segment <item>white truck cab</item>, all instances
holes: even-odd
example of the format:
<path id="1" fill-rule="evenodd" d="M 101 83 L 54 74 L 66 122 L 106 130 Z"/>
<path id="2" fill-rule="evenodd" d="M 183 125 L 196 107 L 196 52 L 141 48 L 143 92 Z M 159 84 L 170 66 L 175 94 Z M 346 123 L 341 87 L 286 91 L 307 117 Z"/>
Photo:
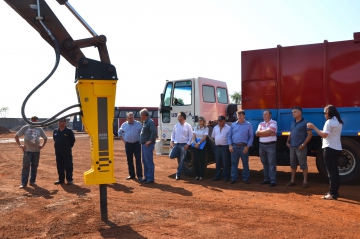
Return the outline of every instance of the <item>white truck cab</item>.
<path id="1" fill-rule="evenodd" d="M 209 127 L 209 134 L 211 135 L 213 125 L 216 124 L 218 116 L 223 115 L 230 119 L 237 110 L 237 105 L 231 104 L 233 107 L 229 107 L 229 99 L 227 85 L 225 82 L 210 79 L 201 77 L 194 78 L 179 80 L 167 80 L 165 86 L 163 93 L 161 95 L 161 101 L 159 111 L 159 118 L 158 133 L 159 139 L 156 141 L 155 148 L 157 155 L 165 154 L 169 154 L 170 149 L 169 147 L 171 138 L 171 134 L 174 127 L 178 122 L 177 117 L 178 113 L 182 111 L 186 113 L 187 116 L 186 121 L 194 128 L 197 124 L 199 116 L 203 116 L 206 120 Z M 207 144 L 207 150 L 210 154 L 212 150 L 211 144 Z M 207 141 L 211 141 L 210 136 Z"/>

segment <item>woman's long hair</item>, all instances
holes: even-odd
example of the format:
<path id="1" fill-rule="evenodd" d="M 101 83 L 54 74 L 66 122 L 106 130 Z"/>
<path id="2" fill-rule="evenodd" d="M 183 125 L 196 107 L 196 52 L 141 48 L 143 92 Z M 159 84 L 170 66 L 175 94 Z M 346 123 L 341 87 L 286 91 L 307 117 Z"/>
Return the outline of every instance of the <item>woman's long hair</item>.
<path id="1" fill-rule="evenodd" d="M 203 125 L 205 129 L 207 127 L 205 118 L 202 116 L 201 116 L 197 119 L 200 121 L 201 120 L 204 122 Z M 200 129 L 200 124 L 198 124 L 197 127 L 197 129 Z"/>
<path id="2" fill-rule="evenodd" d="M 331 105 L 327 105 L 324 109 L 327 113 L 330 119 L 335 116 L 339 122 L 339 123 L 344 124 L 344 123 L 341 119 L 340 115 L 335 106 Z"/>

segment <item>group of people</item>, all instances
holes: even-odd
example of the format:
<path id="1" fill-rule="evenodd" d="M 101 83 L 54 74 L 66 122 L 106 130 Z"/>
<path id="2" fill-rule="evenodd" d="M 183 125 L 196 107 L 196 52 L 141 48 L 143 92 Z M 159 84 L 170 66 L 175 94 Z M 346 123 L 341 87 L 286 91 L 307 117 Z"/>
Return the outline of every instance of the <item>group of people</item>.
<path id="1" fill-rule="evenodd" d="M 337 109 L 333 105 L 329 105 L 324 108 L 324 115 L 326 120 L 322 130 L 320 130 L 312 123 L 303 118 L 302 113 L 302 108 L 297 106 L 292 109 L 292 115 L 294 119 L 291 123 L 290 129 L 290 133 L 287 139 L 286 144 L 290 151 L 291 180 L 285 185 L 290 187 L 295 185 L 295 176 L 298 164 L 303 173 L 303 179 L 302 188 L 308 188 L 307 178 L 308 174 L 307 155 L 307 144 L 311 141 L 313 129 L 322 139 L 323 159 L 326 166 L 330 186 L 328 192 L 321 198 L 329 200 L 336 200 L 340 194 L 338 192 L 340 184 L 340 179 L 338 167 L 338 159 L 342 149 L 341 140 L 341 134 L 343 122 Z M 277 125 L 275 121 L 271 119 L 271 112 L 267 109 L 263 114 L 264 121 L 259 124 L 256 134 L 259 138 L 259 154 L 264 170 L 264 180 L 260 184 L 270 184 L 271 187 L 276 186 L 276 139 Z"/>
<path id="2" fill-rule="evenodd" d="M 329 105 L 324 108 L 324 114 L 326 121 L 323 130 L 319 130 L 316 126 L 305 119 L 302 115 L 302 108 L 297 106 L 292 109 L 292 115 L 294 119 L 291 123 L 290 133 L 287 139 L 286 144 L 290 151 L 291 180 L 285 185 L 290 187 L 295 185 L 295 177 L 298 163 L 303 173 L 303 179 L 302 188 L 308 188 L 307 144 L 311 141 L 313 129 L 323 140 L 323 156 L 329 177 L 330 186 L 329 191 L 321 198 L 326 199 L 337 199 L 340 182 L 337 159 L 342 149 L 340 139 L 343 122 L 337 109 L 333 105 Z M 235 184 L 238 180 L 238 166 L 240 158 L 243 166 L 242 175 L 242 181 L 246 184 L 250 184 L 249 155 L 249 147 L 252 146 L 254 137 L 252 124 L 245 120 L 245 110 L 237 110 L 237 121 L 227 126 L 225 116 L 218 116 L 218 123 L 213 129 L 210 137 L 214 140 L 215 148 L 215 158 L 216 166 L 215 175 L 213 181 L 222 180 Z M 182 111 L 178 115 L 179 122 L 173 129 L 170 146 L 173 150 L 170 154 L 170 158 L 178 157 L 179 166 L 176 175 L 176 180 L 180 179 L 180 177 L 187 149 L 192 146 L 194 151 L 194 161 L 196 172 L 196 176 L 195 180 L 203 180 L 205 165 L 205 152 L 202 144 L 206 143 L 206 140 L 209 135 L 209 129 L 206 125 L 206 121 L 204 117 L 199 117 L 199 122 L 191 134 L 191 126 L 185 122 L 186 116 Z M 259 124 L 255 133 L 259 138 L 259 154 L 261 162 L 263 166 L 264 180 L 259 183 L 263 185 L 267 184 L 271 187 L 277 186 L 276 169 L 277 122 L 272 119 L 272 114 L 270 110 L 263 110 L 263 116 L 264 121 Z"/>
<path id="3" fill-rule="evenodd" d="M 129 176 L 125 179 L 129 180 L 134 179 L 136 175 L 139 181 L 145 184 L 153 183 L 155 179 L 154 178 L 155 166 L 153 158 L 153 154 L 157 131 L 154 123 L 152 119 L 150 118 L 148 110 L 145 108 L 140 111 L 140 116 L 143 124 L 135 120 L 133 112 L 127 112 L 127 121 L 122 124 L 118 131 L 118 137 L 123 141 L 125 145 L 125 149 L 127 160 Z M 136 171 L 134 166 L 133 157 L 135 157 Z M 144 166 L 144 173 L 143 175 L 142 162 Z"/>
<path id="4" fill-rule="evenodd" d="M 307 156 L 307 144 L 311 141 L 313 129 L 322 139 L 323 156 L 329 177 L 330 189 L 322 198 L 331 200 L 338 198 L 340 181 L 337 161 L 342 148 L 340 139 L 343 122 L 337 109 L 333 105 L 329 105 L 324 108 L 324 114 L 326 121 L 322 131 L 302 117 L 302 108 L 295 106 L 292 110 L 292 115 L 294 119 L 291 123 L 290 132 L 286 144 L 290 151 L 291 180 L 285 185 L 290 187 L 295 185 L 295 176 L 298 162 L 303 174 L 302 188 L 308 188 L 307 177 L 308 173 Z M 245 111 L 240 109 L 237 113 L 237 121 L 227 125 L 225 116 L 218 116 L 218 123 L 213 129 L 211 135 L 215 145 L 215 156 L 216 168 L 213 182 L 221 179 L 234 185 L 238 180 L 238 165 L 241 158 L 243 167 L 241 178 L 245 184 L 250 184 L 249 155 L 249 147 L 253 145 L 254 135 L 252 125 L 245 118 Z M 127 180 L 137 177 L 139 181 L 145 184 L 153 183 L 155 167 L 153 157 L 154 146 L 157 134 L 154 122 L 150 117 L 148 112 L 145 108 L 140 111 L 140 116 L 143 123 L 136 121 L 132 112 L 127 113 L 127 121 L 122 124 L 118 131 L 118 135 L 125 145 L 129 176 Z M 196 176 L 194 180 L 203 180 L 205 167 L 205 145 L 209 136 L 209 129 L 206 124 L 206 119 L 200 115 L 198 119 L 198 125 L 193 129 L 186 121 L 186 116 L 185 112 L 179 112 L 177 116 L 178 122 L 172 130 L 170 146 L 171 150 L 169 155 L 171 159 L 177 158 L 178 164 L 175 180 L 180 180 L 188 147 L 193 147 Z M 40 156 L 40 151 L 45 145 L 48 140 L 43 128 L 26 125 L 15 134 L 15 141 L 24 152 L 21 182 L 20 189 L 27 186 L 30 172 L 30 185 L 36 186 L 36 177 Z M 272 119 L 272 114 L 270 110 L 263 110 L 263 117 L 264 121 L 259 124 L 255 133 L 259 138 L 259 150 L 260 160 L 263 165 L 264 179 L 260 184 L 272 187 L 277 186 L 276 169 L 276 158 L 277 122 Z M 58 176 L 58 180 L 54 184 L 63 184 L 67 179 L 67 184 L 73 184 L 72 173 L 73 169 L 72 154 L 71 150 L 75 142 L 74 132 L 66 126 L 66 119 L 60 119 L 58 128 L 54 130 L 53 134 Z M 33 116 L 30 121 L 37 122 L 39 117 Z M 24 144 L 20 143 L 19 137 L 24 136 Z M 135 157 L 136 170 L 132 158 Z M 40 146 L 40 137 L 44 139 Z M 142 168 L 142 163 L 144 168 L 144 175 Z"/>
<path id="5" fill-rule="evenodd" d="M 37 170 L 40 158 L 40 152 L 47 142 L 47 137 L 43 129 L 30 124 L 22 127 L 15 135 L 15 141 L 23 151 L 23 161 L 20 188 L 25 188 L 28 184 L 32 186 L 37 186 L 36 182 Z M 68 186 L 73 184 L 73 167 L 72 148 L 75 142 L 75 137 L 73 132 L 70 128 L 66 127 L 66 119 L 59 119 L 58 126 L 53 132 L 53 136 L 58 176 L 58 180 L 54 183 L 55 185 L 64 184 L 66 178 Z M 34 123 L 38 122 L 38 116 L 33 116 L 30 120 Z M 20 141 L 19 137 L 21 137 L 24 136 L 23 145 Z M 43 140 L 41 145 L 40 136 Z M 29 173 L 30 175 L 30 181 L 29 178 Z"/>

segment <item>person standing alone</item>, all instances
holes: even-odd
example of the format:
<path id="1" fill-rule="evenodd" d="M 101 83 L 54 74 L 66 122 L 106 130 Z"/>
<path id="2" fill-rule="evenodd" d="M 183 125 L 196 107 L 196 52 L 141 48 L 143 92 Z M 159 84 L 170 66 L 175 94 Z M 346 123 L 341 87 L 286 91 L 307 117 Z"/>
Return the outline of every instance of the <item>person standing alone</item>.
<path id="1" fill-rule="evenodd" d="M 30 125 L 25 125 L 16 133 L 15 137 L 15 141 L 24 152 L 23 159 L 22 176 L 20 188 L 23 188 L 27 186 L 29 175 L 31 169 L 30 178 L 30 186 L 37 186 L 36 183 L 37 168 L 38 168 L 40 156 L 40 151 L 45 145 L 47 141 L 47 137 L 43 129 L 41 128 Z M 31 117 L 31 122 L 38 122 L 38 117 L 36 116 Z M 24 136 L 24 145 L 21 144 L 19 138 L 19 137 Z M 42 145 L 40 145 L 40 135 L 44 140 Z"/>
<path id="2" fill-rule="evenodd" d="M 118 131 L 118 135 L 125 145 L 129 175 L 125 180 L 134 179 L 135 177 L 135 173 L 134 166 L 133 157 L 135 157 L 136 165 L 136 174 L 139 180 L 142 180 L 143 175 L 142 174 L 141 154 L 140 135 L 142 127 L 142 124 L 134 119 L 133 112 L 127 112 L 127 121 L 122 124 Z"/>
<path id="3" fill-rule="evenodd" d="M 54 146 L 55 150 L 57 168 L 58 176 L 58 181 L 54 182 L 55 185 L 62 184 L 64 183 L 66 178 L 68 186 L 73 184 L 73 165 L 72 148 L 75 142 L 75 137 L 73 132 L 70 128 L 66 127 L 66 119 L 61 119 L 59 122 L 59 127 L 53 131 Z"/>

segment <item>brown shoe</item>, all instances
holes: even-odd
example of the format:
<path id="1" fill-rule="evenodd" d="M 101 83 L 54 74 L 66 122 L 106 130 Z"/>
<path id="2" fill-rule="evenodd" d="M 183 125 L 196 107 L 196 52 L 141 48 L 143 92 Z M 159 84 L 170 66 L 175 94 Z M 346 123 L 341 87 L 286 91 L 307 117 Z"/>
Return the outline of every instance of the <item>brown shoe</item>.
<path id="1" fill-rule="evenodd" d="M 302 188 L 308 188 L 308 184 L 307 183 L 303 183 L 302 186 Z"/>

